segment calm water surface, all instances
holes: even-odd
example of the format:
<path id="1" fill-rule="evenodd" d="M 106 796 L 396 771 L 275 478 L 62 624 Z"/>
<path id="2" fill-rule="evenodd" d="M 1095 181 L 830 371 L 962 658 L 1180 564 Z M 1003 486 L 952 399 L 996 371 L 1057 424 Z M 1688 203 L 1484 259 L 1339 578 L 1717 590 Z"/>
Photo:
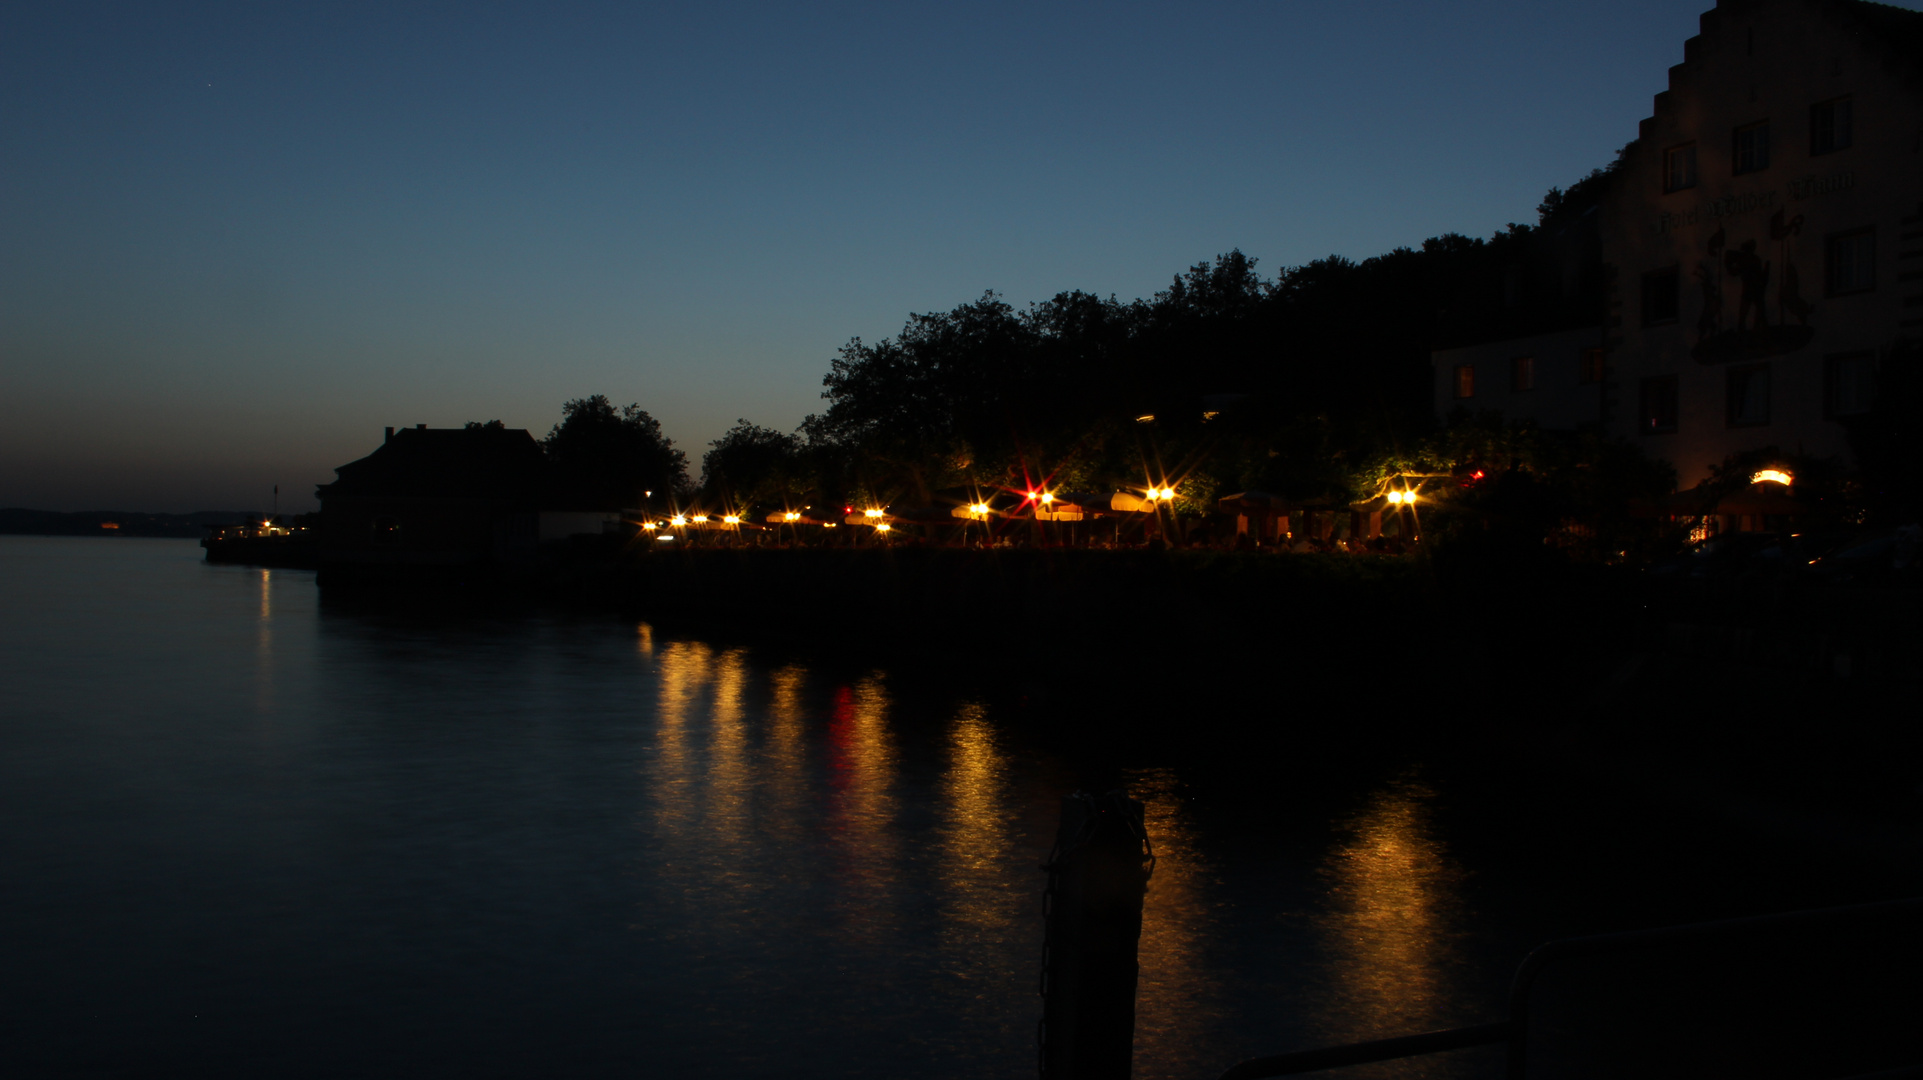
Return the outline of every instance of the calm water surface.
<path id="1" fill-rule="evenodd" d="M 0 848 L 6 881 L 0 894 L 1 1052 L 27 1074 L 251 1076 L 1032 1076 L 1042 874 L 1060 796 L 1077 785 L 1076 771 L 1023 714 L 885 670 L 819 665 L 671 636 L 630 620 L 572 615 L 425 619 L 323 606 L 310 573 L 205 565 L 190 542 L 0 537 Z M 1278 768 L 1275 790 L 1175 754 L 1128 764 L 1161 858 L 1147 898 L 1136 1075 L 1202 1078 L 1253 1054 L 1494 1019 L 1512 966 L 1542 936 L 1768 905 L 1765 883 L 1787 876 L 1780 854 L 1696 838 L 1607 846 L 1628 824 L 1593 825 L 1573 806 L 1514 806 L 1490 782 L 1385 749 L 1377 766 L 1303 785 Z M 1461 1054 L 1348 1075 L 1473 1076 L 1489 1059 Z"/>

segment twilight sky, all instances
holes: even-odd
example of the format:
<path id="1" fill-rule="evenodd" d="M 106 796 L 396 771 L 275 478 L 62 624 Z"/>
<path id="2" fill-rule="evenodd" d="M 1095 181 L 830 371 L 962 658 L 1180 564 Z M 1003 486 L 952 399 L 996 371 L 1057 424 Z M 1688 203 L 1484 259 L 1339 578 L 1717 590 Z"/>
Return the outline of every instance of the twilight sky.
<path id="1" fill-rule="evenodd" d="M 994 289 L 1019 306 L 1072 287 L 1129 298 L 1151 294 L 1186 266 L 1239 246 L 1270 272 L 1332 253 L 1361 258 L 1450 230 L 1479 236 L 1533 217 L 1541 194 L 1607 162 L 1634 133 L 1709 0 L 1419 3 L 1088 4 L 12 4 L 0 18 L 0 506 L 167 511 L 262 508 L 279 482 L 283 508 L 310 509 L 312 486 L 378 444 L 383 426 L 493 419 L 545 433 L 564 399 L 595 393 L 643 404 L 694 460 L 737 416 L 785 429 L 819 407 L 820 375 L 846 339 L 892 336 L 910 311 L 945 309 Z"/>

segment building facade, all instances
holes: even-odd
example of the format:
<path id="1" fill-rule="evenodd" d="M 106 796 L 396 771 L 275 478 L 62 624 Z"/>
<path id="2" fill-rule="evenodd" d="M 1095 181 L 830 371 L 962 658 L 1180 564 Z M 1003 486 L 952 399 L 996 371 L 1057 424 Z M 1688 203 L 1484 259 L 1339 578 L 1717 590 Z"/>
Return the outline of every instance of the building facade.
<path id="1" fill-rule="evenodd" d="M 1923 337 L 1923 14 L 1855 0 L 1724 0 L 1702 18 L 1634 142 L 1627 146 L 1598 210 L 1607 298 L 1600 411 L 1603 429 L 1673 463 L 1683 487 L 1697 484 L 1728 456 L 1773 447 L 1782 453 L 1848 459 L 1847 421 L 1871 408 L 1882 364 Z"/>
<path id="2" fill-rule="evenodd" d="M 1597 428 L 1602 422 L 1605 361 L 1602 327 L 1589 327 L 1436 351 L 1431 355 L 1435 378 L 1434 397 L 1437 415 L 1446 421 L 1454 412 L 1499 412 L 1506 422 L 1527 421 L 1547 429 Z"/>

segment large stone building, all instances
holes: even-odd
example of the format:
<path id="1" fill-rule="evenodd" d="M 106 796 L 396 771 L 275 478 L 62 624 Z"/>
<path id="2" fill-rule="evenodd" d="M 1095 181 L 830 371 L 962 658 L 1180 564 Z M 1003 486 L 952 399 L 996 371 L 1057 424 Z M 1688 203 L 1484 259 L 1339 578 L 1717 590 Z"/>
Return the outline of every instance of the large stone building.
<path id="1" fill-rule="evenodd" d="M 1923 339 L 1923 13 L 1855 0 L 1724 0 L 1704 15 L 1637 136 L 1625 149 L 1596 213 L 1607 303 L 1593 346 L 1577 331 L 1556 340 L 1495 343 L 1436 355 L 1438 409 L 1499 407 L 1509 416 L 1567 428 L 1591 423 L 1674 463 L 1683 486 L 1695 485 L 1728 456 L 1773 447 L 1784 453 L 1848 459 L 1847 420 L 1870 409 L 1881 365 Z"/>

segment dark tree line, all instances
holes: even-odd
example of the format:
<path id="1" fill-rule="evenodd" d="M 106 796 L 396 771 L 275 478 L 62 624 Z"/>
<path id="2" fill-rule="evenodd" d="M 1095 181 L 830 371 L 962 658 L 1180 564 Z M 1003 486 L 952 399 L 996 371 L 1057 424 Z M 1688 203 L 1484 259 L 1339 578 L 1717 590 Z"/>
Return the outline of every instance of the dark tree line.
<path id="1" fill-rule="evenodd" d="M 1435 422 L 1430 353 L 1456 345 L 1598 323 L 1603 299 L 1595 208 L 1612 172 L 1599 170 L 1543 198 L 1535 225 L 1511 225 L 1486 240 L 1450 234 L 1358 262 L 1334 255 L 1267 276 L 1239 249 L 1189 268 L 1153 297 L 1128 301 L 1072 290 L 1020 309 L 993 292 L 944 312 L 912 314 L 898 335 L 872 343 L 854 338 L 839 350 L 824 378 L 825 407 L 790 434 L 741 421 L 704 454 L 700 488 L 688 486 L 685 459 L 644 411 L 596 397 L 573 401 L 544 444 L 552 461 L 590 488 L 667 491 L 700 505 L 766 510 L 815 505 L 932 505 L 960 491 L 1051 489 L 1098 493 L 1153 484 L 1176 486 L 1178 510 L 1207 511 L 1222 493 L 1251 489 L 1334 504 L 1369 495 L 1385 475 L 1416 470 L 1478 470 L 1530 478 L 1487 485 L 1488 492 L 1531 489 L 1530 505 L 1565 509 L 1582 491 L 1609 490 L 1614 501 L 1661 487 L 1664 477 L 1591 440 L 1491 429 L 1486 421 L 1450 435 Z M 1499 450 L 1521 437 L 1529 453 Z"/>
<path id="2" fill-rule="evenodd" d="M 1602 296 L 1594 208 L 1610 173 L 1600 170 L 1542 200 L 1538 225 L 1514 225 L 1486 240 L 1451 234 L 1356 263 L 1336 255 L 1264 277 L 1254 259 L 1237 250 L 1191 267 L 1151 298 L 1128 301 L 1072 290 L 1020 309 L 993 292 L 944 312 L 911 315 L 898 335 L 873 343 L 854 338 L 836 354 L 824 379 L 826 406 L 791 436 L 743 422 L 714 444 L 703 461 L 705 490 L 715 498 L 752 502 L 865 502 L 925 504 L 956 488 L 1017 488 L 1045 481 L 1056 487 L 1098 492 L 1173 480 L 1193 510 L 1229 490 L 1257 488 L 1293 497 L 1347 497 L 1366 484 L 1373 464 L 1414 454 L 1435 434 L 1429 354 L 1438 347 L 1597 323 Z"/>

